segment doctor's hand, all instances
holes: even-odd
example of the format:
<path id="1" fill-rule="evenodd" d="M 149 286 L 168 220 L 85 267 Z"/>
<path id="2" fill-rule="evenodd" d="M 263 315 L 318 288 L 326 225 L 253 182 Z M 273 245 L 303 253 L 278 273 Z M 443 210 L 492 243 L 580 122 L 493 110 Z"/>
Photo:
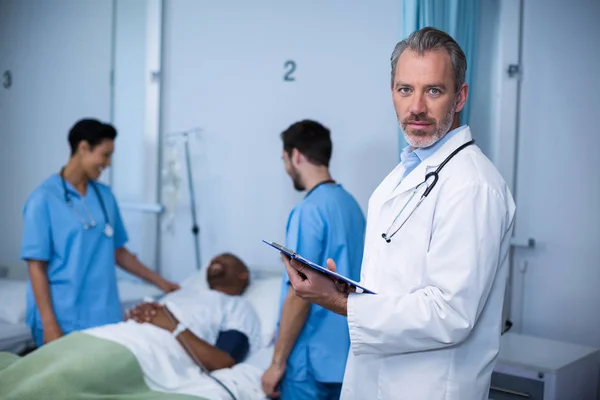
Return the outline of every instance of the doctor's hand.
<path id="1" fill-rule="evenodd" d="M 293 259 L 282 253 L 282 258 L 284 262 L 291 284 L 295 291 L 296 295 L 310 302 L 321 306 L 341 315 L 347 316 L 347 297 L 350 290 L 345 284 L 341 285 L 334 279 L 322 273 L 316 271 L 302 263 Z M 335 264 L 332 259 L 328 259 L 327 264 L 327 268 L 332 271 L 335 271 Z"/>
<path id="2" fill-rule="evenodd" d="M 285 373 L 286 366 L 273 363 L 266 371 L 263 375 L 261 381 L 262 390 L 268 398 L 272 399 L 276 399 L 280 397 L 280 393 L 277 389 Z"/>

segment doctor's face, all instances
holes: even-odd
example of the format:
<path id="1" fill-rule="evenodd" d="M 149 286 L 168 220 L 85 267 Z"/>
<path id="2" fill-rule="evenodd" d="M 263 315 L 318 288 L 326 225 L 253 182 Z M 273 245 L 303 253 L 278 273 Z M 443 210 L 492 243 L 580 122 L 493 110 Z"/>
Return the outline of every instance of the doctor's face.
<path id="1" fill-rule="evenodd" d="M 407 48 L 401 55 L 398 60 L 392 87 L 392 93 L 395 110 L 406 140 L 412 148 L 425 148 L 434 144 L 444 136 L 451 128 L 456 114 L 462 110 L 467 98 L 468 88 L 465 83 L 457 93 L 455 89 L 453 68 L 450 57 L 445 49 L 428 51 L 421 55 Z"/>

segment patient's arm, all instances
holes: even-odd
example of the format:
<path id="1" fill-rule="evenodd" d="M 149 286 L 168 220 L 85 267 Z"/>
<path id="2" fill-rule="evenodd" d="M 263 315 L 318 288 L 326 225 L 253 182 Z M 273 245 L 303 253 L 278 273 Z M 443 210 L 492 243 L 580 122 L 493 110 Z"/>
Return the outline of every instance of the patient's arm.
<path id="1" fill-rule="evenodd" d="M 176 337 L 178 341 L 195 362 L 200 362 L 208 371 L 212 371 L 224 368 L 228 368 L 233 366 L 237 363 L 230 354 L 215 347 L 197 337 L 190 331 L 186 329 Z M 156 315 L 152 319 L 151 323 L 159 327 L 167 330 L 173 332 L 176 328 L 178 321 L 174 315 L 168 311 L 165 305 L 156 309 Z"/>

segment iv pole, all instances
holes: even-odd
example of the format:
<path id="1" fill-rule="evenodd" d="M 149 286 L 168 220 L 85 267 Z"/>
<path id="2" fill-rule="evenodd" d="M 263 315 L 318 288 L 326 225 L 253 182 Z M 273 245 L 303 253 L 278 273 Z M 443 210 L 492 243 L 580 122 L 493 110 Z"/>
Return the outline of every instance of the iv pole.
<path id="1" fill-rule="evenodd" d="M 192 233 L 194 237 L 196 268 L 197 270 L 201 270 L 200 249 L 199 235 L 200 231 L 197 220 L 196 205 L 191 166 L 191 160 L 189 148 L 190 135 L 201 133 L 202 129 L 200 128 L 193 128 L 193 129 L 183 132 L 168 134 L 167 137 L 179 137 L 183 138 L 184 144 L 184 148 L 188 181 L 188 187 L 190 198 L 190 203 L 192 218 Z"/>

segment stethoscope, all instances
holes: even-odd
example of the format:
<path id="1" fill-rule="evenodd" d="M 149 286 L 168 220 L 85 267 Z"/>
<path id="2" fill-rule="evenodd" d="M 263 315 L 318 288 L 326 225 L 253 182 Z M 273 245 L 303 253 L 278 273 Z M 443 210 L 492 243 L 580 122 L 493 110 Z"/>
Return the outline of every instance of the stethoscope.
<path id="1" fill-rule="evenodd" d="M 386 232 L 382 234 L 382 238 L 388 243 L 390 243 L 392 238 L 404 225 L 423 201 L 433 189 L 437 183 L 439 177 L 439 173 L 448 162 L 457 154 L 465 148 L 475 143 L 475 139 L 465 143 L 456 149 L 438 166 L 436 170 L 426 174 L 424 181 L 416 186 L 411 195 L 398 214 Z M 427 187 L 416 205 L 408 216 L 400 226 L 390 235 L 389 232 L 405 209 L 422 186 L 422 185 L 426 185 Z M 427 182 L 432 179 L 431 185 Z"/>
<path id="2" fill-rule="evenodd" d="M 71 200 L 64 176 L 64 167 L 60 172 L 64 193 L 64 197 L 67 204 L 71 208 L 78 219 L 82 224 L 85 230 L 96 226 L 96 222 L 92 214 L 85 203 L 83 197 L 81 198 L 83 206 L 89 218 L 89 223 L 75 209 Z M 95 182 L 89 180 L 90 183 L 101 206 L 105 225 L 103 232 L 109 238 L 113 237 L 114 232 L 109 220 L 108 214 L 104 202 Z"/>

